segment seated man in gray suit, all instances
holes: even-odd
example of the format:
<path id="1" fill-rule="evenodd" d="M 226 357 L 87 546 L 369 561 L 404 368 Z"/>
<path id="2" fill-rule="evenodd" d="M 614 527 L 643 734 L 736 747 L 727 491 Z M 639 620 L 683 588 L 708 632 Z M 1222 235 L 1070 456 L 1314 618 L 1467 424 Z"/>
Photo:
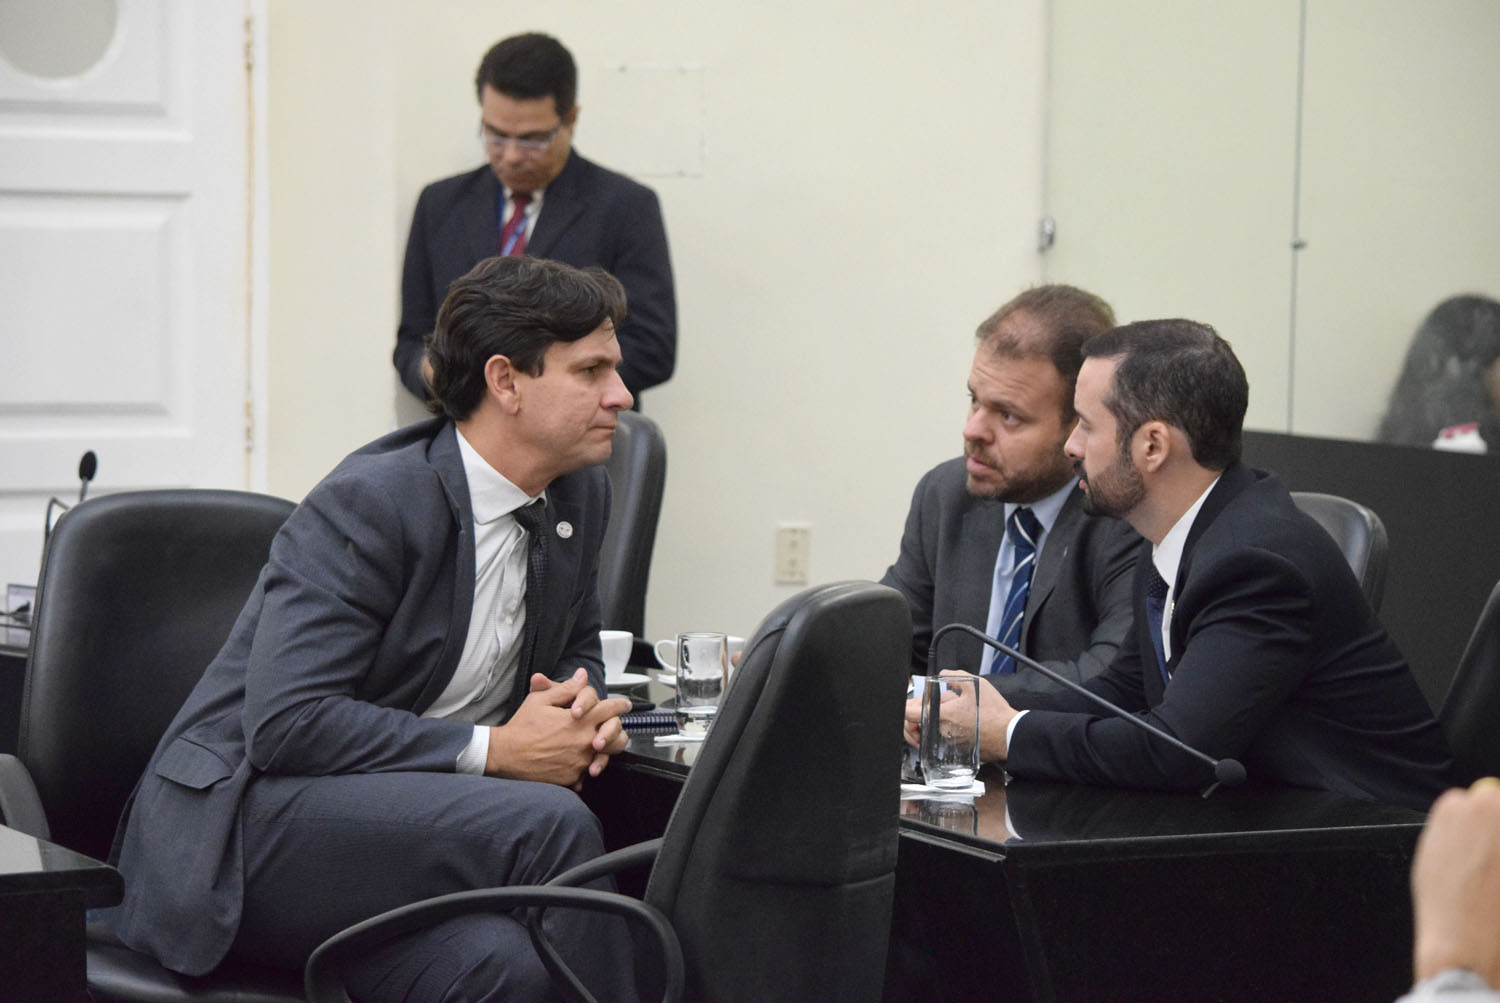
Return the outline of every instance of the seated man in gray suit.
<path id="1" fill-rule="evenodd" d="M 912 672 L 925 675 L 932 632 L 948 622 L 963 622 L 998 637 L 1078 683 L 1099 673 L 1111 660 L 1132 625 L 1131 582 L 1138 536 L 1121 521 L 1086 517 L 1076 475 L 1062 447 L 1076 421 L 1071 400 L 1085 340 L 1114 326 L 1113 310 L 1101 298 L 1070 286 L 1046 285 L 1022 292 L 980 325 L 968 384 L 970 404 L 964 431 L 964 456 L 942 463 L 923 477 L 915 490 L 898 557 L 881 581 L 906 594 L 913 616 Z M 1054 682 L 994 652 L 966 634 L 949 634 L 940 644 L 937 667 L 983 673 L 1002 693 L 1057 690 Z"/>
<path id="2" fill-rule="evenodd" d="M 602 852 L 600 825 L 574 792 L 626 744 L 619 719 L 629 702 L 604 698 L 596 567 L 610 499 L 604 470 L 618 413 L 632 402 L 617 372 L 624 291 L 608 274 L 530 258 L 490 258 L 453 284 L 430 344 L 437 417 L 391 433 L 351 454 L 308 494 L 273 541 L 268 563 L 224 646 L 163 736 L 125 812 L 112 854 L 125 878 L 126 898 L 112 919 L 121 940 L 187 975 L 209 972 L 227 956 L 297 969 L 322 939 L 371 915 L 424 897 L 479 887 L 539 883 Z M 549 999 L 548 979 L 522 925 L 509 915 L 476 915 L 395 940 L 348 971 L 350 991 L 362 1000 Z M 581 911 L 553 910 L 546 921 L 554 941 L 601 999 L 633 998 L 628 931 Z"/>

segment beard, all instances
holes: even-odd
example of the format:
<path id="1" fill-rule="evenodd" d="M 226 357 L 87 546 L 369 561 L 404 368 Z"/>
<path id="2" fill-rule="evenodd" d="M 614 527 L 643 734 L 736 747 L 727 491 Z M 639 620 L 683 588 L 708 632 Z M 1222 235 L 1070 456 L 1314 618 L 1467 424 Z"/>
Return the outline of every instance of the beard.
<path id="1" fill-rule="evenodd" d="M 998 464 L 995 459 L 970 443 L 965 443 L 964 455 L 990 467 L 995 480 L 980 480 L 970 473 L 966 479 L 966 490 L 971 496 L 981 499 L 1024 504 L 1041 500 L 1061 488 L 1069 479 L 1072 469 L 1059 443 L 1055 457 L 1045 457 L 1024 468 Z"/>
<path id="2" fill-rule="evenodd" d="M 1080 460 L 1074 467 L 1085 483 L 1084 509 L 1088 514 L 1123 518 L 1144 500 L 1146 492 L 1143 478 L 1128 456 L 1121 452 L 1110 465 L 1096 475 L 1089 476 Z"/>

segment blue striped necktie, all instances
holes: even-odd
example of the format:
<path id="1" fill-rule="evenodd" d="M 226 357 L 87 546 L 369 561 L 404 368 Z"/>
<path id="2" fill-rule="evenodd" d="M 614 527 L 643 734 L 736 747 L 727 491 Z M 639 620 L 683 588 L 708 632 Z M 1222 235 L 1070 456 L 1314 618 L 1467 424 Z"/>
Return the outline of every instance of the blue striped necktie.
<path id="1" fill-rule="evenodd" d="M 1017 507 L 1007 521 L 1006 531 L 1014 552 L 1014 558 L 1007 597 L 1000 623 L 999 639 L 1010 647 L 1019 649 L 1022 628 L 1036 556 L 1036 542 L 1041 532 L 1041 525 L 1029 508 Z M 1013 674 L 1017 668 L 1015 660 L 997 650 L 988 670 L 992 673 Z"/>

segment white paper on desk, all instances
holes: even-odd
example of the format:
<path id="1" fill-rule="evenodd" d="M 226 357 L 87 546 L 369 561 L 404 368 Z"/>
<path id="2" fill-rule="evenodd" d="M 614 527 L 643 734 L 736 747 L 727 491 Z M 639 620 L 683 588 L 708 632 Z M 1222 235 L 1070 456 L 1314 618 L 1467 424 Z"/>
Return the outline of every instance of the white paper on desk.
<path id="1" fill-rule="evenodd" d="M 939 798 L 947 796 L 964 797 L 982 796 L 985 792 L 985 783 L 981 780 L 976 779 L 967 788 L 941 788 L 919 783 L 901 783 L 901 790 L 902 798 Z"/>
<path id="2" fill-rule="evenodd" d="M 691 734 L 675 733 L 655 736 L 654 743 L 658 745 L 683 744 L 692 744 L 700 742 L 705 738 L 707 734 Z"/>

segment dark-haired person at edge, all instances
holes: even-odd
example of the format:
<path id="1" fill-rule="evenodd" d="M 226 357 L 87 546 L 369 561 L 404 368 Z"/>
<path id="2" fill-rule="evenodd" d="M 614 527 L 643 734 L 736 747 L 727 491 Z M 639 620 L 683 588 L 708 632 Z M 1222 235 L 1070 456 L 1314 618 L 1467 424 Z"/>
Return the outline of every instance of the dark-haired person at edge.
<path id="1" fill-rule="evenodd" d="M 113 851 L 127 891 L 111 920 L 123 942 L 186 974 L 206 973 L 228 956 L 295 970 L 324 938 L 373 914 L 433 895 L 482 887 L 539 883 L 602 852 L 601 828 L 575 792 L 626 744 L 619 719 L 629 702 L 604 698 L 596 566 L 610 498 L 604 470 L 618 413 L 632 402 L 617 372 L 624 292 L 609 275 L 533 258 L 486 259 L 452 286 L 430 345 L 436 417 L 398 430 L 352 453 L 307 494 L 274 540 L 268 563 L 224 646 L 167 730 L 132 797 Z M 361 1001 L 551 999 L 548 978 L 520 921 L 496 914 L 461 917 L 392 941 L 346 972 L 350 992 Z M 634 998 L 629 934 L 618 920 L 574 910 L 551 910 L 545 925 L 563 955 L 601 999 Z"/>
<path id="2" fill-rule="evenodd" d="M 474 81 L 480 108 L 479 132 L 488 163 L 476 169 L 429 184 L 418 197 L 406 249 L 402 282 L 402 309 L 393 360 L 404 386 L 421 401 L 430 394 L 424 362 L 424 344 L 450 283 L 485 257 L 523 254 L 562 261 L 578 267 L 601 266 L 624 284 L 631 310 L 617 333 L 622 357 L 618 372 L 633 396 L 668 380 L 674 370 L 677 334 L 674 284 L 660 204 L 652 189 L 589 161 L 571 147 L 578 117 L 576 65 L 569 51 L 553 37 L 530 32 L 503 39 L 485 53 Z"/>
<path id="3" fill-rule="evenodd" d="M 881 580 L 906 595 L 913 619 L 912 672 L 925 675 L 933 630 L 955 620 L 1000 637 L 1077 683 L 1096 675 L 1111 662 L 1133 621 L 1132 580 L 1139 539 L 1126 523 L 1087 516 L 1077 477 L 1062 447 L 1074 424 L 1073 391 L 1084 341 L 1115 326 L 1112 308 L 1100 297 L 1068 285 L 1043 285 L 1020 292 L 979 325 L 968 383 L 969 406 L 963 429 L 963 456 L 939 464 L 922 477 L 914 492 L 897 559 Z M 980 673 L 1003 694 L 1059 688 L 1055 683 L 959 633 L 940 641 L 937 665 Z"/>
<path id="4" fill-rule="evenodd" d="M 1249 383 L 1229 345 L 1206 325 L 1181 319 L 1131 323 L 1087 342 L 1075 394 L 1078 423 L 1065 447 L 1082 477 L 1091 511 L 1127 520 L 1143 538 L 1135 577 L 1136 624 L 1110 667 L 1084 686 L 1212 757 L 1239 759 L 1251 780 L 1334 791 L 1346 795 L 1425 810 L 1447 784 L 1452 763 L 1444 737 L 1400 652 L 1379 623 L 1333 539 L 1297 507 L 1279 479 L 1239 463 Z M 986 759 L 1003 759 L 1012 776 L 1175 791 L 1203 790 L 1215 780 L 1212 767 L 1073 693 L 1031 696 L 1014 708 L 1002 695 L 981 689 L 981 741 Z"/>

